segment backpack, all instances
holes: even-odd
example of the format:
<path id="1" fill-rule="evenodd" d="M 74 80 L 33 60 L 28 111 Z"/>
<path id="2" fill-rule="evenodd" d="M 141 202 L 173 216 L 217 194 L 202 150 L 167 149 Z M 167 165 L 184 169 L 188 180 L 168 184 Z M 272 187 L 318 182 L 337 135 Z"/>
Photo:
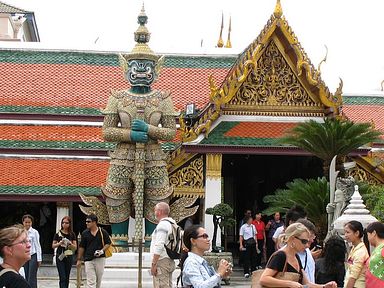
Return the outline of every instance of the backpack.
<path id="1" fill-rule="evenodd" d="M 184 231 L 182 229 L 177 223 L 174 223 L 167 219 L 163 220 L 166 221 L 170 223 L 172 227 L 172 230 L 168 237 L 168 243 L 163 245 L 165 248 L 169 258 L 174 260 L 176 259 L 180 259 L 180 256 L 182 251 L 183 239 L 182 241 Z"/>

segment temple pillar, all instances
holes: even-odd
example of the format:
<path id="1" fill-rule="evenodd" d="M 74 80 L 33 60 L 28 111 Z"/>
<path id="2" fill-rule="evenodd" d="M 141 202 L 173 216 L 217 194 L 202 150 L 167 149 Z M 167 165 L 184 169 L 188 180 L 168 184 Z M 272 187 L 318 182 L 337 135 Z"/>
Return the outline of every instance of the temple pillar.
<path id="1" fill-rule="evenodd" d="M 57 208 L 56 226 L 56 232 L 60 230 L 61 228 L 61 221 L 64 216 L 69 216 L 70 214 L 70 203 L 68 202 L 57 202 L 56 206 Z M 72 224 L 73 226 L 73 223 Z"/>
<path id="2" fill-rule="evenodd" d="M 211 207 L 215 206 L 217 204 L 221 203 L 221 197 L 222 183 L 221 179 L 222 159 L 222 154 L 212 154 L 208 153 L 210 154 L 206 154 L 206 170 L 205 191 L 204 206 L 204 210 Z M 212 240 L 214 229 L 213 220 L 213 216 L 204 213 L 204 226 L 207 232 Z M 220 228 L 218 228 L 217 235 L 217 245 L 221 247 L 221 233 Z"/>

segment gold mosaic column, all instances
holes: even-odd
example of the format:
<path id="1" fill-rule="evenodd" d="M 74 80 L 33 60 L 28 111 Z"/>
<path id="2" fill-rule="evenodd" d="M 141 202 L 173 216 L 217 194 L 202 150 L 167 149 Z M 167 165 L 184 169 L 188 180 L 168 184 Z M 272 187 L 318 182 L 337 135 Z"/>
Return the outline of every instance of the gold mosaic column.
<path id="1" fill-rule="evenodd" d="M 222 159 L 222 154 L 212 154 L 208 153 L 210 154 L 206 154 L 206 177 L 212 180 L 216 180 L 221 179 Z"/>

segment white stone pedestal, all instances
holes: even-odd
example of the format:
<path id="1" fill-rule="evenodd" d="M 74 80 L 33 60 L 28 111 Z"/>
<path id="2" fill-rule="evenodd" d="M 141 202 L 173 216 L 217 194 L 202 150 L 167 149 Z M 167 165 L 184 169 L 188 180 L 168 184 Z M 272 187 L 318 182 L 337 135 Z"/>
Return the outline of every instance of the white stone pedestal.
<path id="1" fill-rule="evenodd" d="M 106 266 L 104 272 L 102 283 L 102 287 L 114 288 L 131 287 L 137 287 L 138 279 L 138 261 L 139 257 L 137 252 L 123 252 L 121 253 L 114 253 L 112 257 L 106 259 Z M 143 264 L 142 275 L 142 287 L 153 287 L 152 281 L 152 277 L 149 272 L 151 265 L 152 259 L 150 253 L 145 252 L 143 255 Z M 176 278 L 179 276 L 180 270 L 176 269 L 173 274 L 173 283 L 176 284 Z M 178 261 L 175 261 L 176 265 L 178 264 Z"/>

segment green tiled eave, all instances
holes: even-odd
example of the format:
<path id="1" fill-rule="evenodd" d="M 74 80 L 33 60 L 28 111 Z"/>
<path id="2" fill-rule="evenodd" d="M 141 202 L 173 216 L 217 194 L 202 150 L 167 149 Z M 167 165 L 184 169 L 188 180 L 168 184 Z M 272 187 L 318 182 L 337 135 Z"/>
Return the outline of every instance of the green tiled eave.
<path id="1" fill-rule="evenodd" d="M 206 138 L 199 144 L 221 145 L 242 146 L 284 146 L 277 141 L 280 139 L 274 138 L 262 138 L 240 137 L 230 137 L 223 135 L 228 131 L 240 123 L 241 122 L 222 122 L 209 134 L 208 138 Z"/>
<path id="2" fill-rule="evenodd" d="M 100 109 L 91 108 L 69 107 L 45 107 L 25 106 L 0 106 L 0 113 L 17 113 L 48 114 L 71 115 L 81 115 L 102 116 Z"/>
<path id="3" fill-rule="evenodd" d="M 119 65 L 117 53 L 91 53 L 68 51 L 69 52 L 61 51 L 40 51 L 8 49 L 2 49 L 0 52 L 0 62 L 24 64 L 78 64 L 85 65 L 108 66 L 113 66 L 118 67 Z M 181 68 L 231 68 L 237 58 L 236 56 L 230 57 L 210 56 L 204 57 L 187 55 L 183 56 L 171 55 L 166 55 L 165 60 L 164 67 Z"/>
<path id="4" fill-rule="evenodd" d="M 0 148 L 15 149 L 85 149 L 90 150 L 94 149 L 103 150 L 112 150 L 116 147 L 116 143 L 106 142 L 87 142 L 65 141 L 27 141 L 5 140 L 0 140 Z M 165 143 L 161 143 L 161 146 L 164 151 L 173 151 L 180 143 L 167 142 Z"/>
<path id="5" fill-rule="evenodd" d="M 65 141 L 28 141 L 6 140 L 0 140 L 0 148 L 36 149 L 94 149 L 109 150 L 115 148 L 116 144 L 108 142 L 87 142 Z"/>
<path id="6" fill-rule="evenodd" d="M 348 105 L 384 105 L 384 97 L 364 96 L 343 96 L 343 104 Z"/>
<path id="7" fill-rule="evenodd" d="M 78 196 L 79 193 L 89 196 L 97 196 L 101 195 L 100 187 L 76 187 L 64 186 L 66 187 L 60 186 L 0 186 L 0 195 L 21 195 L 42 196 L 46 195 L 53 196 Z"/>

